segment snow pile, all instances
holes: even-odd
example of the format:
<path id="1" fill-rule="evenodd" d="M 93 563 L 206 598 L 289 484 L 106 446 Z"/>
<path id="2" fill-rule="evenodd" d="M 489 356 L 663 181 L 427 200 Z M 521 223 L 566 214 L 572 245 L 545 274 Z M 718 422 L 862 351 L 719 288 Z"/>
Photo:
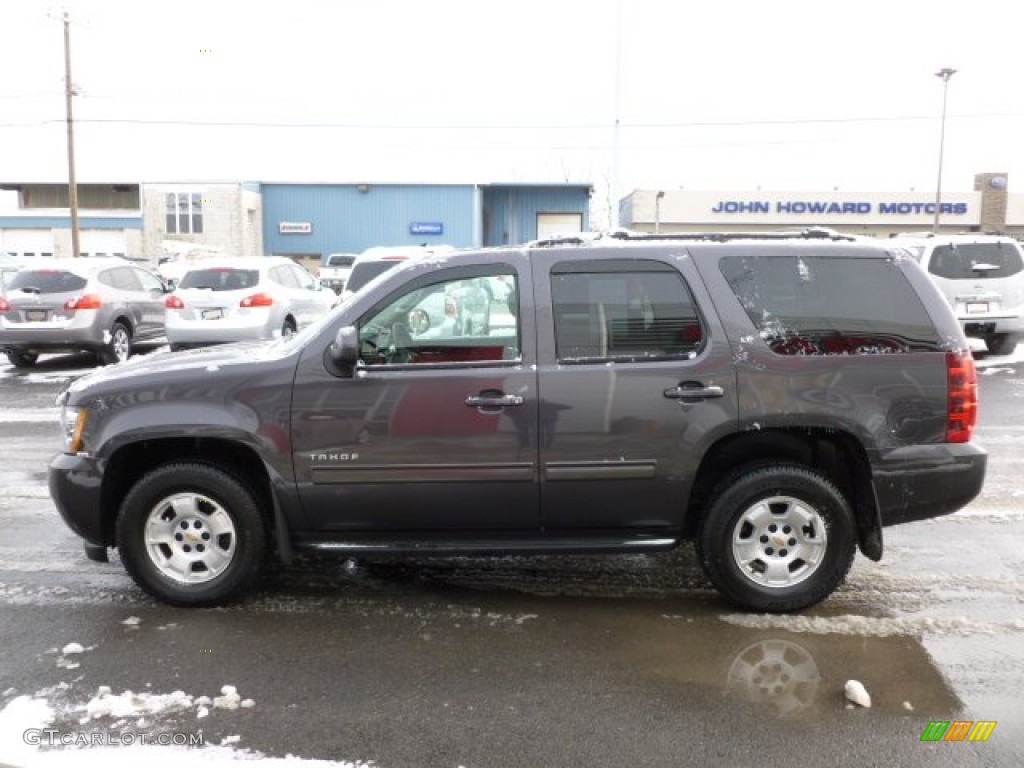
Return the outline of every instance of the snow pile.
<path id="1" fill-rule="evenodd" d="M 211 706 L 216 709 L 234 710 L 240 707 L 249 708 L 255 706 L 255 702 L 251 699 L 242 700 L 235 686 L 226 685 L 221 688 L 222 695 L 212 699 L 207 696 L 195 697 L 180 690 L 167 694 L 160 694 L 127 690 L 119 694 L 114 694 L 109 686 L 100 686 L 96 694 L 80 711 L 84 710 L 85 716 L 80 719 L 81 724 L 104 717 L 121 718 L 130 718 L 148 715 L 173 714 L 187 711 L 196 708 L 198 718 L 208 716 Z"/>
<path id="2" fill-rule="evenodd" d="M 844 687 L 844 694 L 847 700 L 861 707 L 867 708 L 871 708 L 871 699 L 869 694 L 862 683 L 856 680 L 848 680 Z"/>

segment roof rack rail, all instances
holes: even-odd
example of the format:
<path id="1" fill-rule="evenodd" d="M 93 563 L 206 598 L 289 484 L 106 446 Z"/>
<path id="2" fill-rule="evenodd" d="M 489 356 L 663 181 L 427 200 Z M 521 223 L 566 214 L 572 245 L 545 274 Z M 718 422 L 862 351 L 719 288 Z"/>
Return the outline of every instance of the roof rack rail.
<path id="1" fill-rule="evenodd" d="M 857 235 L 840 233 L 826 227 L 807 227 L 798 229 L 787 229 L 745 232 L 669 232 L 659 233 L 639 232 L 621 228 L 604 232 L 590 232 L 556 235 L 532 241 L 527 245 L 534 247 L 578 246 L 602 240 L 615 240 L 648 242 L 661 241 L 691 241 L 724 242 L 736 240 L 792 240 L 796 239 L 811 240 L 856 241 L 863 238 Z"/>
<path id="2" fill-rule="evenodd" d="M 614 230 L 606 236 L 617 239 L 645 241 L 666 240 L 703 240 L 715 242 L 749 239 L 787 240 L 798 239 L 820 239 L 854 241 L 859 237 L 855 235 L 840 233 L 826 227 L 808 227 L 797 229 L 756 231 L 746 232 L 680 232 L 658 233 L 636 232 L 628 230 Z"/>

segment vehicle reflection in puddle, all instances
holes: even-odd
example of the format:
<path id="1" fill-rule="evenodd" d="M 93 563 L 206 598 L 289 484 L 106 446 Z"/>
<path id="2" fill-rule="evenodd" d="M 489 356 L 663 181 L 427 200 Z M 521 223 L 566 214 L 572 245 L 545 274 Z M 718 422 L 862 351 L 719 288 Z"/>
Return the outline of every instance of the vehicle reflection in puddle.
<path id="1" fill-rule="evenodd" d="M 855 631 L 881 619 L 878 607 L 847 600 L 789 616 L 772 616 L 771 626 L 742 626 L 732 608 L 713 593 L 693 567 L 656 568 L 657 558 L 579 558 L 513 557 L 362 562 L 332 571 L 322 565 L 291 572 L 291 599 L 277 592 L 275 605 L 283 599 L 302 610 L 326 610 L 338 599 L 357 602 L 361 611 L 391 615 L 411 598 L 419 605 L 414 615 L 441 634 L 449 616 L 467 653 L 475 641 L 487 646 L 487 655 L 499 656 L 503 633 L 484 637 L 465 630 L 515 626 L 509 651 L 523 667 L 550 665 L 546 650 L 531 660 L 527 649 L 573 648 L 569 674 L 577 679 L 621 675 L 660 689 L 668 682 L 670 695 L 699 700 L 725 697 L 735 710 L 782 718 L 827 716 L 847 709 L 843 685 L 852 678 L 862 682 L 873 699 L 868 716 L 951 717 L 964 708 L 908 624 L 906 632 L 876 635 Z M 496 617 L 529 616 L 529 621 L 499 621 Z M 691 555 L 684 551 L 673 557 L 685 566 Z M 800 630 L 817 618 L 814 632 Z M 837 627 L 835 632 L 820 631 L 825 625 Z"/>

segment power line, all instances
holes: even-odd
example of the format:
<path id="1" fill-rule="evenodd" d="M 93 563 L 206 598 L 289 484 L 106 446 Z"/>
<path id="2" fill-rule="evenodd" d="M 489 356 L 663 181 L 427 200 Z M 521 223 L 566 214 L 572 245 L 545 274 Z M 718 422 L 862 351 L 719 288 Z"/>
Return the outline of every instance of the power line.
<path id="1" fill-rule="evenodd" d="M 124 125 L 178 126 L 193 127 L 334 129 L 373 130 L 391 129 L 398 130 L 600 130 L 610 128 L 610 123 L 491 124 L 457 123 L 318 122 L 241 120 L 159 119 L 139 118 L 76 118 L 77 123 Z M 907 115 L 887 117 L 800 118 L 782 119 L 755 119 L 666 122 L 620 122 L 621 127 L 633 129 L 661 129 L 827 125 L 844 125 L 860 123 L 887 123 L 933 121 L 934 115 Z M 1020 118 L 1024 113 L 978 113 L 947 116 L 952 120 Z M 34 120 L 11 121 L 0 123 L 0 127 L 35 127 L 64 122 L 64 118 L 42 118 Z"/>

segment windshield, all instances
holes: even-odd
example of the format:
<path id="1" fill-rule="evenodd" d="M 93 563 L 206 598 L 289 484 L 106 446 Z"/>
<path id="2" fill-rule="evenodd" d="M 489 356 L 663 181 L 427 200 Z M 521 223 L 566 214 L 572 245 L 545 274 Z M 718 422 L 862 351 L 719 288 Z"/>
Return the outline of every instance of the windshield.
<path id="1" fill-rule="evenodd" d="M 23 290 L 42 293 L 61 293 L 77 291 L 85 287 L 87 282 L 84 277 L 69 271 L 58 269 L 36 269 L 28 270 L 24 269 L 15 273 L 8 282 L 8 290 Z"/>
<path id="2" fill-rule="evenodd" d="M 950 279 L 968 279 L 1008 277 L 1024 270 L 1020 251 L 1014 244 L 1007 242 L 991 242 L 989 243 L 968 243 L 957 245 L 943 245 L 935 247 L 927 270 L 934 275 Z"/>
<path id="3" fill-rule="evenodd" d="M 182 278 L 178 286 L 180 289 L 191 288 L 206 289 L 217 291 L 241 290 L 256 286 L 259 281 L 259 270 L 251 269 L 221 268 L 191 269 Z"/>

